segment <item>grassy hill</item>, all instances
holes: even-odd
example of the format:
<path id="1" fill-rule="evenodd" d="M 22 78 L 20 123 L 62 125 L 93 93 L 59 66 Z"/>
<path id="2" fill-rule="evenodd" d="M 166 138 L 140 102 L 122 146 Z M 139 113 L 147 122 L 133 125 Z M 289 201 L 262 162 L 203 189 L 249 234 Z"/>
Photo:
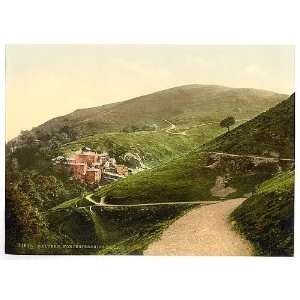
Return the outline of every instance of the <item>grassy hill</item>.
<path id="1" fill-rule="evenodd" d="M 241 233 L 254 244 L 258 255 L 275 256 L 293 256 L 294 244 L 294 171 L 289 171 L 280 174 L 260 185 L 255 194 L 247 200 L 232 213 L 232 219 L 236 222 L 236 226 Z"/>
<path id="2" fill-rule="evenodd" d="M 268 111 L 232 130 L 229 134 L 225 134 L 213 141 L 207 146 L 191 152 L 187 155 L 155 168 L 145 171 L 103 188 L 94 195 L 97 200 L 105 196 L 108 202 L 117 204 L 177 201 L 212 200 L 217 199 L 210 190 L 215 186 L 218 176 L 224 181 L 224 187 L 229 186 L 236 191 L 228 195 L 237 197 L 254 190 L 255 186 L 275 174 L 280 167 L 272 162 L 266 161 L 259 162 L 250 157 L 213 157 L 202 150 L 235 152 L 234 144 L 244 154 L 265 154 L 259 151 L 250 151 L 258 149 L 266 149 L 264 144 L 259 144 L 255 137 L 264 136 L 264 143 L 271 142 L 272 148 L 267 148 L 277 153 L 291 157 L 294 143 L 294 109 L 294 95 Z M 222 140 L 225 145 L 231 143 L 232 149 L 222 145 Z M 250 141 L 257 144 L 249 147 Z M 270 121 L 274 119 L 275 125 Z M 278 143 L 272 143 L 275 139 Z M 243 138 L 243 133 L 247 134 Z M 278 137 L 283 139 L 278 141 Z"/>
<path id="3" fill-rule="evenodd" d="M 166 119 L 177 124 L 187 125 L 196 124 L 204 120 L 219 120 L 230 114 L 239 119 L 249 119 L 286 98 L 286 95 L 279 94 L 263 90 L 249 89 L 237 89 L 220 86 L 210 85 L 198 85 L 196 84 L 177 87 L 124 101 L 92 108 L 77 110 L 70 114 L 52 119 L 34 129 L 34 132 L 41 131 L 51 134 L 67 125 L 82 136 L 94 133 L 99 133 L 119 131 L 129 126 L 150 126 L 154 124 L 160 127 L 165 127 L 164 120 Z"/>
<path id="4" fill-rule="evenodd" d="M 105 151 L 109 153 L 111 157 L 115 157 L 118 161 L 130 165 L 135 162 L 126 161 L 125 157 L 126 153 L 130 153 L 137 157 L 145 164 L 149 167 L 157 166 L 159 164 L 175 158 L 194 149 L 196 147 L 214 138 L 220 134 L 224 133 L 224 129 L 219 126 L 218 122 L 209 122 L 207 123 L 202 123 L 198 126 L 186 128 L 179 130 L 173 130 L 169 132 L 165 130 L 151 131 L 144 131 L 128 133 L 121 132 L 96 134 L 85 137 L 61 146 L 61 151 L 67 155 L 85 146 L 88 146 L 99 152 Z M 241 121 L 236 123 L 241 124 Z"/>
<path id="5" fill-rule="evenodd" d="M 203 149 L 217 151 L 242 154 L 252 154 L 270 156 L 278 156 L 286 158 L 294 158 L 295 118 L 295 93 L 286 100 L 276 106 L 261 114 L 228 133 L 216 138 L 203 147 Z"/>

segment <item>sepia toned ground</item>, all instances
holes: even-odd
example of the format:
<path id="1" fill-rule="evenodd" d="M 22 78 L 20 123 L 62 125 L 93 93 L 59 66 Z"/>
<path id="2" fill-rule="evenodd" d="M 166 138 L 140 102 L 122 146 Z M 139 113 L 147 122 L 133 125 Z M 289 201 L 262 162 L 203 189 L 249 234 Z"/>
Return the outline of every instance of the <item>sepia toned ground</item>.
<path id="1" fill-rule="evenodd" d="M 188 255 L 211 256 L 248 256 L 252 255 L 252 249 L 250 243 L 242 238 L 237 232 L 232 229 L 232 225 L 229 221 L 229 216 L 233 210 L 243 202 L 247 198 L 233 199 L 219 203 L 205 206 L 195 209 L 176 221 L 164 232 L 159 240 L 153 243 L 144 251 L 144 255 Z"/>

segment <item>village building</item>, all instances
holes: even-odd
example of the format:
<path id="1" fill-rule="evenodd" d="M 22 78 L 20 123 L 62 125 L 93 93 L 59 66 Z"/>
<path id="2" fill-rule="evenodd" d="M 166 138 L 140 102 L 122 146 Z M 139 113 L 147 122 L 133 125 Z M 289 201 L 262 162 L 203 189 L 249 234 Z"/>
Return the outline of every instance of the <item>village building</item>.
<path id="1" fill-rule="evenodd" d="M 74 159 L 77 161 L 81 163 L 85 163 L 89 165 L 92 165 L 93 163 L 97 163 L 98 159 L 99 159 L 99 155 L 95 152 L 91 151 L 86 152 L 82 151 L 81 153 L 75 155 Z"/>
<path id="2" fill-rule="evenodd" d="M 83 181 L 85 180 L 85 176 L 87 169 L 87 164 L 78 162 L 70 162 L 72 163 L 68 163 L 68 165 L 74 176 L 77 180 Z"/>
<path id="3" fill-rule="evenodd" d="M 99 154 L 99 162 L 103 164 L 105 164 L 110 158 L 107 152 L 102 152 L 104 153 Z"/>
<path id="4" fill-rule="evenodd" d="M 128 167 L 124 165 L 120 164 L 118 165 L 116 165 L 116 173 L 121 176 L 128 176 Z"/>
<path id="5" fill-rule="evenodd" d="M 83 147 L 80 153 L 76 153 L 74 156 L 67 158 L 66 162 L 68 166 L 72 172 L 75 179 L 91 184 L 97 183 L 101 180 L 102 170 L 102 166 L 99 160 L 99 155 L 94 151 L 87 147 Z"/>
<path id="6" fill-rule="evenodd" d="M 100 182 L 103 176 L 114 173 L 121 178 L 129 175 L 127 166 L 121 164 L 117 164 L 115 159 L 109 157 L 108 153 L 104 152 L 99 154 L 91 149 L 87 147 L 83 147 L 79 153 L 77 153 L 71 157 L 64 160 L 67 165 L 72 172 L 75 179 L 85 182 L 89 184 L 96 184 Z M 52 160 L 56 161 L 57 158 Z"/>
<path id="7" fill-rule="evenodd" d="M 116 169 L 116 160 L 113 158 L 109 158 L 104 164 L 104 168 L 106 169 L 110 169 L 111 170 Z"/>
<path id="8" fill-rule="evenodd" d="M 94 167 L 87 169 L 85 175 L 85 181 L 90 184 L 94 184 L 99 182 L 101 179 L 101 169 L 98 169 Z"/>

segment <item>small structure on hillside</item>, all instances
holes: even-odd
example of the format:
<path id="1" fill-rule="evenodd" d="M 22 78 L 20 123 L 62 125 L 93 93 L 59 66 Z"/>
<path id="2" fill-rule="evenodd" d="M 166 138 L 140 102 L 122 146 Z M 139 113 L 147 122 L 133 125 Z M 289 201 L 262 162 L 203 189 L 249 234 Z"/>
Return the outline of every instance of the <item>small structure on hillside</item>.
<path id="1" fill-rule="evenodd" d="M 124 165 L 120 164 L 118 165 L 116 165 L 116 173 L 119 175 L 124 176 L 128 176 L 128 167 Z"/>
<path id="2" fill-rule="evenodd" d="M 93 167 L 87 169 L 85 175 L 85 181 L 90 184 L 93 184 L 99 182 L 101 179 L 101 169 L 100 169 Z"/>
<path id="3" fill-rule="evenodd" d="M 63 157 L 58 157 L 52 160 L 55 164 L 58 161 L 64 161 L 72 172 L 75 179 L 85 182 L 89 184 L 96 184 L 100 182 L 103 176 L 108 173 L 112 174 L 116 174 L 117 178 L 122 178 L 128 175 L 128 167 L 121 164 L 117 164 L 115 158 L 111 158 L 107 152 L 104 152 L 99 154 L 95 151 L 88 147 L 83 147 L 81 150 L 72 156 L 66 159 Z"/>
<path id="4" fill-rule="evenodd" d="M 88 147 L 83 147 L 80 152 L 71 157 L 67 158 L 67 164 L 72 172 L 76 179 L 89 184 L 94 184 L 100 182 L 103 171 L 103 165 L 99 160 L 100 156 L 97 152 Z"/>

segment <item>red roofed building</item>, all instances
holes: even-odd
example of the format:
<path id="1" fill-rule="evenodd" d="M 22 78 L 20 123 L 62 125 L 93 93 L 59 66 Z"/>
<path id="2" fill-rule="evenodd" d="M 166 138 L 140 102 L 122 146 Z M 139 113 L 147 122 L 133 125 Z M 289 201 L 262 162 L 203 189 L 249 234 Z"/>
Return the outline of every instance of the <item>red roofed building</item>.
<path id="1" fill-rule="evenodd" d="M 93 165 L 92 164 L 97 162 L 99 157 L 97 153 L 93 152 L 83 152 L 79 154 L 76 154 L 74 158 L 75 158 L 76 161 L 81 163 L 85 163 L 89 165 Z"/>
<path id="2" fill-rule="evenodd" d="M 67 163 L 74 176 L 78 180 L 83 181 L 87 183 L 92 184 L 99 182 L 101 179 L 102 172 L 102 168 L 99 154 L 98 154 L 89 148 L 86 147 L 82 148 L 80 153 L 75 154 L 74 156 L 67 159 Z"/>
<path id="3" fill-rule="evenodd" d="M 66 159 L 66 162 L 73 174 L 76 179 L 90 184 L 94 184 L 100 182 L 104 170 L 114 172 L 122 177 L 128 176 L 128 167 L 124 165 L 117 165 L 115 159 L 109 157 L 108 153 L 104 152 L 99 154 L 87 147 L 83 147 L 80 153 L 78 153 L 73 156 Z"/>

